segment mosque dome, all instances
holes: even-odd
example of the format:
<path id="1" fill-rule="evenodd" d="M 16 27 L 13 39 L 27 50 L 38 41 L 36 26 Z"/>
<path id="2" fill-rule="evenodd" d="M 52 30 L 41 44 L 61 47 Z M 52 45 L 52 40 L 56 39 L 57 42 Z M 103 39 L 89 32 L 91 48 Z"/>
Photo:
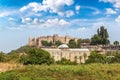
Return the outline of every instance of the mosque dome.
<path id="1" fill-rule="evenodd" d="M 67 44 L 63 44 L 57 47 L 60 49 L 64 49 L 69 48 Z"/>

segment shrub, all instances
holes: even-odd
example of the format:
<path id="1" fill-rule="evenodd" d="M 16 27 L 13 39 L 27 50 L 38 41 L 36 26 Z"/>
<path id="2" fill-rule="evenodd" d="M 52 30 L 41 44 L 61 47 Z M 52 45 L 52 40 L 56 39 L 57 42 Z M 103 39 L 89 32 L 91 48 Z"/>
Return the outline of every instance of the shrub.
<path id="1" fill-rule="evenodd" d="M 22 63 L 27 65 L 28 64 L 48 64 L 48 65 L 53 63 L 54 61 L 53 57 L 52 59 L 50 55 L 47 51 L 40 49 L 31 49 L 28 53 L 28 54 L 25 58 L 25 56 L 20 59 L 21 62 L 24 62 Z"/>
<path id="2" fill-rule="evenodd" d="M 4 62 L 5 60 L 5 54 L 2 52 L 0 52 L 0 62 Z"/>
<path id="3" fill-rule="evenodd" d="M 18 74 L 6 72 L 7 73 L 2 73 L 0 76 L 0 80 L 20 80 L 20 76 Z"/>
<path id="4" fill-rule="evenodd" d="M 78 63 L 74 62 L 76 61 L 72 62 L 71 61 L 64 58 L 62 58 L 61 61 L 57 61 L 56 63 L 58 64 L 67 65 L 76 65 Z"/>
<path id="5" fill-rule="evenodd" d="M 100 54 L 96 51 L 92 51 L 90 56 L 89 56 L 87 61 L 86 59 L 86 63 L 107 63 L 108 61 L 108 59 L 106 55 L 102 54 Z"/>

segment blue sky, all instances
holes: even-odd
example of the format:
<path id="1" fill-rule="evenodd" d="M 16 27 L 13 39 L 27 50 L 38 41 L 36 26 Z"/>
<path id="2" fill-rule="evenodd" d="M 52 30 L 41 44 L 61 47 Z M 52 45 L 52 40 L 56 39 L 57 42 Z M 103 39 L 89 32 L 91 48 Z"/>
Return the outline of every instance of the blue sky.
<path id="1" fill-rule="evenodd" d="M 62 35 L 62 36 L 67 34 L 73 37 L 84 38 L 89 38 L 95 34 L 97 29 L 101 26 L 105 26 L 108 30 L 110 38 L 111 43 L 112 42 L 115 40 L 116 40 L 120 41 L 120 36 L 119 38 L 120 30 L 120 0 L 0 0 L 0 47 L 0 51 L 8 52 L 15 49 L 27 44 L 28 42 L 28 38 L 31 37 L 36 37 L 44 35 L 50 35 L 57 34 Z"/>

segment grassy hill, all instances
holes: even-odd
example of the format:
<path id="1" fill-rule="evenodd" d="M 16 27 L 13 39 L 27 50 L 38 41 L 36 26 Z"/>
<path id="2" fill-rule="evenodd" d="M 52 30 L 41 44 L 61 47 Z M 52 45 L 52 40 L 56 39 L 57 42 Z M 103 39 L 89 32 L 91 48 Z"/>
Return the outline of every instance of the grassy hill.
<path id="1" fill-rule="evenodd" d="M 37 48 L 34 46 L 23 46 L 15 50 L 10 51 L 12 52 L 7 53 L 6 58 L 6 62 L 13 62 L 17 63 L 19 60 L 19 54 L 21 53 L 25 53 L 23 52 L 28 53 L 28 51 L 34 48 Z"/>
<path id="2" fill-rule="evenodd" d="M 11 80 L 120 80 L 120 64 L 89 64 L 85 65 L 49 65 L 51 66 L 43 65 L 29 65 L 24 67 L 26 68 L 21 69 L 17 69 L 5 72 L 6 73 L 1 73 L 0 75 L 0 79 L 3 80 L 9 80 L 7 79 L 3 79 L 4 76 L 4 78 L 7 77 L 5 78 L 9 77 L 8 78 L 12 76 L 13 77 L 15 77 L 15 79 L 8 79 Z"/>

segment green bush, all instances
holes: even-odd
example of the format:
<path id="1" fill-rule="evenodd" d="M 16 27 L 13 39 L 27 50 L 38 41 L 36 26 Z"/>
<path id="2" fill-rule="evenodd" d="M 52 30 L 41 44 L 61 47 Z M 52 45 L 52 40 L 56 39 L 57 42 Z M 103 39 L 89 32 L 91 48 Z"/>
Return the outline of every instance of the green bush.
<path id="1" fill-rule="evenodd" d="M 86 61 L 86 63 L 108 63 L 108 59 L 106 55 L 102 54 L 100 54 L 96 51 L 92 51 L 90 55 Z"/>
<path id="2" fill-rule="evenodd" d="M 0 62 L 4 62 L 5 60 L 5 54 L 2 52 L 0 52 Z"/>
<path id="3" fill-rule="evenodd" d="M 20 60 L 22 62 L 24 62 L 22 63 L 26 65 L 29 64 L 46 64 L 50 65 L 50 64 L 54 63 L 54 59 L 52 58 L 51 58 L 50 54 L 46 51 L 41 49 L 31 49 L 28 53 L 28 55 L 26 56 L 21 57 Z"/>
<path id="4" fill-rule="evenodd" d="M 110 59 L 112 59 L 111 62 L 114 63 L 120 63 L 120 53 L 116 53 L 113 58 Z"/>
<path id="5" fill-rule="evenodd" d="M 0 80 L 20 80 L 20 76 L 18 74 L 6 72 L 7 73 L 2 73 L 0 76 Z"/>
<path id="6" fill-rule="evenodd" d="M 62 58 L 61 61 L 56 61 L 57 64 L 68 65 L 75 65 L 78 64 L 74 61 L 75 62 L 71 62 L 71 61 L 64 58 Z"/>

